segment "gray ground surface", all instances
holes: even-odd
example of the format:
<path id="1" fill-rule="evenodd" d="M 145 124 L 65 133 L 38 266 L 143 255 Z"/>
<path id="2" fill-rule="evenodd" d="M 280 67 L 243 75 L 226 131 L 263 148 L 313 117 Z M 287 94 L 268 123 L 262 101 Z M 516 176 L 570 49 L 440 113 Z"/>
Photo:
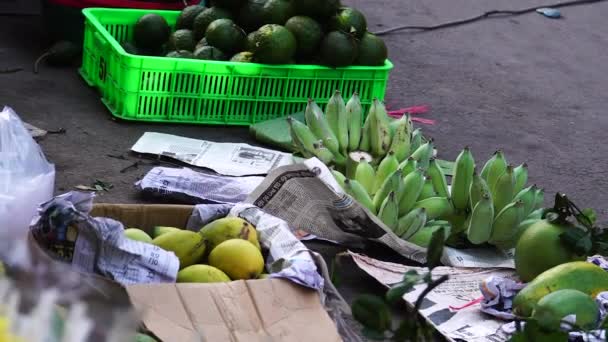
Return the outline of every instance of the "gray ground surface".
<path id="1" fill-rule="evenodd" d="M 437 125 L 424 127 L 425 134 L 435 138 L 441 158 L 453 159 L 465 145 L 471 146 L 478 163 L 482 165 L 496 148 L 503 148 L 510 162 L 518 164 L 525 161 L 530 165 L 530 180 L 546 188 L 548 201 L 556 191 L 566 192 L 581 206 L 597 208 L 604 222 L 608 215 L 608 180 L 605 169 L 608 163 L 608 151 L 605 146 L 608 118 L 605 114 L 608 106 L 608 27 L 605 23 L 608 15 L 608 2 L 562 9 L 565 19 L 551 20 L 534 13 L 512 18 L 487 20 L 436 32 L 394 34 L 386 37 L 394 67 L 388 89 L 387 102 L 393 107 L 427 104 L 433 108 L 428 117 L 438 120 Z M 38 76 L 30 71 L 31 62 L 46 48 L 37 17 L 2 17 L 0 21 L 0 68 L 25 67 L 25 71 L 13 74 L 0 74 L 0 103 L 12 106 L 24 120 L 45 129 L 66 128 L 66 135 L 48 135 L 41 143 L 47 156 L 57 167 L 57 192 L 65 191 L 78 184 L 90 184 L 96 177 L 112 183 L 117 187 L 98 199 L 105 202 L 142 202 L 131 185 L 148 170 L 144 168 L 124 173 L 118 171 L 133 162 L 109 158 L 107 154 L 128 154 L 129 147 L 147 130 L 217 141 L 252 142 L 246 128 L 138 124 L 113 121 L 94 90 L 88 88 L 74 69 L 44 69 Z M 401 0 L 371 1 L 344 1 L 366 12 L 371 31 L 401 24 L 429 25 L 472 16 L 491 9 L 516 9 L 542 3 L 538 1 L 513 0 L 508 2 L 493 0 L 483 2 L 459 0 L 443 1 Z M 349 301 L 359 291 L 379 291 L 379 285 L 347 263 L 340 289 Z M 327 256 L 336 252 L 336 248 L 322 247 Z"/>

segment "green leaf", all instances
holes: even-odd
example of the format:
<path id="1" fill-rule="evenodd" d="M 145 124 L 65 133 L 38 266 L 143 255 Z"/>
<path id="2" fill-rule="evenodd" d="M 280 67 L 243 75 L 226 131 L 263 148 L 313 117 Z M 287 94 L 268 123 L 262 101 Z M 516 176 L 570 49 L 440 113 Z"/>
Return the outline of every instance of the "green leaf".
<path id="1" fill-rule="evenodd" d="M 406 282 L 402 282 L 392 287 L 387 291 L 386 295 L 386 299 L 389 304 L 393 304 L 397 302 L 402 299 L 403 295 L 409 292 L 413 289 L 415 284 L 413 283 Z"/>
<path id="2" fill-rule="evenodd" d="M 590 234 L 580 229 L 573 228 L 575 229 L 567 229 L 564 233 L 560 234 L 560 238 L 567 248 L 572 251 L 578 255 L 589 255 L 593 247 L 591 238 Z"/>
<path id="3" fill-rule="evenodd" d="M 590 208 L 586 208 L 582 210 L 582 214 L 577 215 L 576 218 L 585 225 L 589 227 L 593 226 L 597 220 L 597 214 L 594 209 Z"/>
<path id="4" fill-rule="evenodd" d="M 390 329 L 392 320 L 389 308 L 385 302 L 380 297 L 364 294 L 354 300 L 351 306 L 353 317 L 364 326 L 375 331 L 385 331 Z"/>
<path id="5" fill-rule="evenodd" d="M 436 267 L 440 265 L 440 260 L 443 253 L 443 249 L 445 244 L 445 228 L 441 228 L 436 230 L 432 235 L 427 252 L 427 267 L 431 270 Z"/>
<path id="6" fill-rule="evenodd" d="M 368 327 L 364 327 L 362 331 L 363 335 L 367 338 L 371 340 L 384 340 L 386 337 L 384 332 L 377 331 L 369 328 Z"/>

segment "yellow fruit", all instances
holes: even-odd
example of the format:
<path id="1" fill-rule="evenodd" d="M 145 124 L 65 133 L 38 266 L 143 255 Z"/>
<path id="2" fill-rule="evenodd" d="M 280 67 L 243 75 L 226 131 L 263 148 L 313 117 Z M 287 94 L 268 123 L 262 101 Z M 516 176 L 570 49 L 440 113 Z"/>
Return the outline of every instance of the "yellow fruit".
<path id="1" fill-rule="evenodd" d="M 257 236 L 257 232 L 254 226 L 242 219 L 237 217 L 228 217 L 219 219 L 212 222 L 203 227 L 200 231 L 201 235 L 208 241 L 208 254 L 218 245 L 226 240 L 235 239 L 239 239 L 248 240 L 260 250 L 261 250 Z"/>
<path id="2" fill-rule="evenodd" d="M 144 242 L 148 243 L 152 243 L 152 239 L 147 233 L 140 229 L 136 228 L 129 228 L 124 230 L 124 235 L 128 238 L 132 240 Z"/>
<path id="3" fill-rule="evenodd" d="M 514 311 L 516 315 L 527 317 L 531 315 L 539 300 L 549 293 L 564 289 L 572 289 L 577 290 L 594 297 L 600 292 L 608 290 L 608 273 L 598 266 L 594 264 L 584 261 L 575 261 L 562 264 L 554 267 L 542 273 L 538 276 L 516 295 L 513 302 Z"/>
<path id="4" fill-rule="evenodd" d="M 198 264 L 196 265 L 192 265 L 182 269 L 178 272 L 177 279 L 177 283 L 208 283 L 225 282 L 229 282 L 230 278 L 222 271 L 212 266 L 206 265 Z"/>
<path id="5" fill-rule="evenodd" d="M 179 228 L 162 226 L 155 226 L 152 233 L 152 237 L 155 238 L 166 233 L 176 231 L 182 230 Z"/>
<path id="6" fill-rule="evenodd" d="M 180 269 L 198 263 L 203 258 L 206 248 L 206 243 L 202 236 L 199 233 L 186 230 L 179 230 L 166 233 L 154 239 L 152 243 L 165 250 L 174 252 L 180 262 Z"/>
<path id="7" fill-rule="evenodd" d="M 252 244 L 246 240 L 238 239 L 232 239 L 223 242 L 216 246 L 211 252 L 208 259 L 209 264 L 225 272 L 232 280 L 245 279 L 255 279 L 264 271 L 264 260 L 260 251 Z"/>
<path id="8" fill-rule="evenodd" d="M 538 323 L 541 327 L 549 331 L 557 331 L 560 327 L 561 322 L 563 318 L 569 315 L 575 315 L 575 325 L 585 330 L 589 330 L 595 328 L 599 314 L 599 309 L 594 299 L 587 294 L 577 290 L 567 289 L 563 289 L 549 294 L 543 297 L 538 303 L 533 312 L 532 316 Z"/>
<path id="9" fill-rule="evenodd" d="M 568 229 L 574 228 L 563 225 L 553 224 L 546 220 L 541 220 L 528 228 L 520 237 L 516 245 L 514 258 L 515 262 L 516 272 L 522 281 L 529 282 L 539 274 L 557 265 L 572 261 L 580 260 L 584 260 L 586 256 L 578 256 L 571 252 L 561 240 L 560 235 Z"/>

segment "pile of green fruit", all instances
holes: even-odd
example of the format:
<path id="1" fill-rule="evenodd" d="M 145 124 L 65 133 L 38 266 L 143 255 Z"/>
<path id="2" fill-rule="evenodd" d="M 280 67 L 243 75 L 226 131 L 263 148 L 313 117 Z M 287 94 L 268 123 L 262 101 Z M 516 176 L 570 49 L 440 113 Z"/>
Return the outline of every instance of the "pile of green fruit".
<path id="1" fill-rule="evenodd" d="M 258 240 L 256 228 L 245 220 L 235 217 L 226 217 L 214 221 L 206 225 L 197 232 L 171 227 L 155 227 L 152 234 L 153 238 L 143 231 L 137 228 L 129 228 L 124 231 L 125 236 L 134 240 L 153 244 L 176 255 L 180 263 L 180 270 L 177 276 L 177 282 L 194 283 L 203 283 L 226 282 L 233 280 L 264 278 L 268 276 L 262 273 L 264 269 L 264 260 Z"/>
<path id="2" fill-rule="evenodd" d="M 449 188 L 446 176 L 434 156 L 434 141 L 423 137 L 419 129 L 414 129 L 408 114 L 396 120 L 388 116 L 385 106 L 375 98 L 364 122 L 361 103 L 356 92 L 346 105 L 339 91 L 329 99 L 325 113 L 310 99 L 305 112 L 306 124 L 288 117 L 292 139 L 300 154 L 308 158 L 314 156 L 333 168 L 334 177 L 347 193 L 374 214 L 399 237 L 426 248 L 433 232 L 441 228 L 446 228 L 447 244 L 455 247 L 467 247 L 474 245 L 491 244 L 503 249 L 513 248 L 523 231 L 542 217 L 543 211 L 544 191 L 533 185 L 526 187 L 528 172 L 526 164 L 515 167 L 508 164 L 502 152 L 498 151 L 485 164 L 480 173 L 476 171 L 474 158 L 469 149 L 465 148 L 455 161 L 454 174 Z"/>
<path id="3" fill-rule="evenodd" d="M 272 64 L 321 64 L 333 67 L 342 67 L 352 65 L 379 66 L 384 65 L 387 55 L 387 49 L 383 40 L 367 31 L 367 24 L 365 16 L 354 8 L 342 7 L 339 0 L 216 0 L 211 2 L 212 7 L 207 8 L 196 5 L 187 7 L 180 13 L 174 31 L 162 16 L 150 13 L 139 18 L 134 29 L 134 44 L 124 41 L 122 45 L 126 52 L 134 54 L 210 60 Z"/>

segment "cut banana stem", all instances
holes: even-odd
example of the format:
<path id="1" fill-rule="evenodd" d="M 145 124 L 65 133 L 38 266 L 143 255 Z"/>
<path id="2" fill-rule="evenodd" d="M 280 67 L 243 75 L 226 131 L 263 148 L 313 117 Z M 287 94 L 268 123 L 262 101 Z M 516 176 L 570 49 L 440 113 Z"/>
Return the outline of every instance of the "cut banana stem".
<path id="1" fill-rule="evenodd" d="M 451 196 L 454 207 L 459 210 L 466 210 L 469 204 L 469 192 L 472 181 L 475 164 L 474 159 L 470 151 L 469 147 L 465 147 L 456 160 L 454 166 L 454 174 L 452 178 L 451 191 Z"/>
<path id="2" fill-rule="evenodd" d="M 424 185 L 424 175 L 422 169 L 416 169 L 405 177 L 403 180 L 403 184 L 404 190 L 401 196 L 399 203 L 399 216 L 402 216 L 406 214 L 411 210 L 419 196 L 421 192 Z"/>
<path id="3" fill-rule="evenodd" d="M 516 182 L 514 190 L 515 194 L 519 192 L 524 188 L 528 181 L 528 167 L 526 163 L 523 163 L 514 169 L 515 179 L 516 177 Z"/>
<path id="4" fill-rule="evenodd" d="M 489 241 L 490 243 L 503 245 L 510 244 L 514 238 L 517 231 L 517 227 L 522 220 L 523 216 L 522 214 L 523 204 L 521 201 L 517 201 L 508 204 L 497 214 L 493 224 L 491 237 Z"/>
<path id="5" fill-rule="evenodd" d="M 346 179 L 344 182 L 347 193 L 351 195 L 354 199 L 369 210 L 374 214 L 377 214 L 374 206 L 372 200 L 361 184 L 355 180 Z"/>
<path id="6" fill-rule="evenodd" d="M 508 165 L 505 172 L 499 177 L 495 183 L 494 188 L 492 188 L 492 197 L 494 204 L 496 212 L 500 212 L 506 205 L 512 201 L 514 196 L 515 178 L 513 167 L 514 166 Z"/>
<path id="7" fill-rule="evenodd" d="M 369 153 L 361 151 L 355 151 L 351 152 L 347 155 L 346 162 L 346 167 L 345 174 L 347 178 L 351 179 L 355 178 L 355 173 L 358 166 L 361 160 L 365 160 L 370 164 L 373 160 L 372 156 Z"/>
<path id="8" fill-rule="evenodd" d="M 374 186 L 376 190 L 380 188 L 388 176 L 392 174 L 399 168 L 399 164 L 395 156 L 393 151 L 389 151 L 385 158 L 379 163 L 376 173 L 376 180 Z"/>
<path id="9" fill-rule="evenodd" d="M 481 244 L 485 243 L 490 239 L 492 232 L 494 213 L 494 208 L 492 200 L 488 194 L 485 194 L 476 204 L 470 216 L 470 219 L 467 231 L 467 237 L 470 242 L 474 244 Z"/>
<path id="10" fill-rule="evenodd" d="M 363 122 L 363 110 L 358 93 L 356 91 L 346 105 L 346 110 L 348 121 L 348 151 L 356 151 L 359 147 L 361 139 L 362 130 L 361 126 Z"/>
<path id="11" fill-rule="evenodd" d="M 431 197 L 426 199 L 416 202 L 413 207 L 414 209 L 419 208 L 425 208 L 428 220 L 433 220 L 439 218 L 443 218 L 448 216 L 452 214 L 454 210 L 450 200 L 444 197 Z"/>
<path id="12" fill-rule="evenodd" d="M 447 183 L 446 177 L 443 171 L 437 162 L 435 158 L 431 158 L 427 172 L 428 175 L 431 179 L 433 187 L 438 196 L 443 197 L 450 198 L 449 189 Z"/>
<path id="13" fill-rule="evenodd" d="M 502 150 L 497 150 L 494 154 L 492 158 L 488 161 L 482 170 L 481 175 L 486 181 L 490 189 L 493 189 L 499 177 L 505 172 L 507 167 L 507 163 L 506 159 Z"/>
<path id="14" fill-rule="evenodd" d="M 395 232 L 399 236 L 403 239 L 407 240 L 426 225 L 427 220 L 427 216 L 426 209 L 422 208 L 419 208 L 412 211 L 399 219 L 397 228 Z"/>
<path id="15" fill-rule="evenodd" d="M 386 199 L 383 202 L 378 212 L 378 218 L 388 227 L 393 231 L 396 230 L 398 223 L 398 205 L 396 201 L 396 196 L 395 192 L 390 192 Z"/>
<path id="16" fill-rule="evenodd" d="M 309 99 L 307 107 L 305 111 L 306 124 L 317 138 L 322 140 L 325 147 L 329 149 L 334 155 L 340 154 L 338 140 L 330 127 L 320 107 L 311 99 Z"/>
<path id="17" fill-rule="evenodd" d="M 483 196 L 487 194 L 491 198 L 491 193 L 489 188 L 485 180 L 474 170 L 472 181 L 469 191 L 469 196 L 470 208 L 472 211 L 477 203 Z"/>

